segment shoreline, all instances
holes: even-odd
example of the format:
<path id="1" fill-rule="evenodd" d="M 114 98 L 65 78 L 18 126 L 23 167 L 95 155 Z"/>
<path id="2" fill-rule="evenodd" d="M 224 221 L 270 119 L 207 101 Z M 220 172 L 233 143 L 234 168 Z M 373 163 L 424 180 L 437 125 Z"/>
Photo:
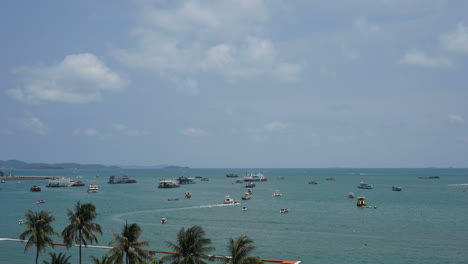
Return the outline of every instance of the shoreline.
<path id="1" fill-rule="evenodd" d="M 0 180 L 6 180 L 4 181 L 10 180 L 8 181 L 15 180 L 41 180 L 56 179 L 61 177 L 53 176 L 0 176 Z"/>

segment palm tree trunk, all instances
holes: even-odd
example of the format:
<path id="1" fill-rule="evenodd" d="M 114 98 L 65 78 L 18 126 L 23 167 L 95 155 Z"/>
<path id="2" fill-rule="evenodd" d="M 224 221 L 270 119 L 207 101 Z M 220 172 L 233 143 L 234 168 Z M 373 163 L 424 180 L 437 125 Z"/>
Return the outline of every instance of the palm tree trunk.
<path id="1" fill-rule="evenodd" d="M 38 264 L 39 250 L 39 248 L 37 248 L 36 255 L 36 259 L 35 260 L 36 264 Z"/>
<path id="2" fill-rule="evenodd" d="M 82 260 L 82 234 L 80 229 L 79 231 L 79 264 L 81 264 Z"/>

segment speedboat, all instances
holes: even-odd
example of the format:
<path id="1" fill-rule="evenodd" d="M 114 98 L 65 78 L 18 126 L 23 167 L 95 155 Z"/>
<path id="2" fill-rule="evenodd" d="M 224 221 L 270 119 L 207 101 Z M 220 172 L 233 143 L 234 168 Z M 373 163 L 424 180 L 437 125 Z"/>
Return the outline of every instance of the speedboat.
<path id="1" fill-rule="evenodd" d="M 98 190 L 98 185 L 94 184 L 89 184 L 87 191 L 89 193 L 97 193 L 99 189 Z"/>
<path id="2" fill-rule="evenodd" d="M 249 192 L 245 192 L 243 196 L 242 195 L 242 200 L 248 200 L 252 197 L 251 196 Z"/>
<path id="3" fill-rule="evenodd" d="M 39 186 L 35 185 L 31 187 L 30 190 L 32 192 L 40 192 L 41 190 L 41 188 Z"/>
<path id="4" fill-rule="evenodd" d="M 185 197 L 186 199 L 190 199 L 191 197 L 191 193 L 187 191 L 186 193 L 185 191 Z"/>
<path id="5" fill-rule="evenodd" d="M 402 189 L 402 187 L 395 185 L 393 187 L 392 185 L 392 190 L 395 191 L 401 191 Z"/>
<path id="6" fill-rule="evenodd" d="M 357 186 L 357 187 L 361 189 L 373 189 L 373 185 L 362 182 Z"/>
<path id="7" fill-rule="evenodd" d="M 45 200 L 37 200 L 36 204 L 41 204 L 45 203 Z"/>
<path id="8" fill-rule="evenodd" d="M 248 209 L 248 207 L 246 206 L 244 206 L 240 209 L 243 211 L 247 211 Z"/>
<path id="9" fill-rule="evenodd" d="M 280 213 L 288 213 L 288 209 L 286 208 L 281 208 L 280 211 Z"/>
<path id="10" fill-rule="evenodd" d="M 282 195 L 280 191 L 276 191 L 274 192 L 273 192 L 272 196 L 275 197 L 283 196 Z"/>
<path id="11" fill-rule="evenodd" d="M 163 218 L 160 220 L 162 224 L 165 224 L 167 222 L 167 218 Z"/>
<path id="12" fill-rule="evenodd" d="M 237 201 L 234 201 L 233 199 L 230 195 L 226 195 L 228 196 L 225 196 L 224 204 L 238 204 L 241 202 Z"/>

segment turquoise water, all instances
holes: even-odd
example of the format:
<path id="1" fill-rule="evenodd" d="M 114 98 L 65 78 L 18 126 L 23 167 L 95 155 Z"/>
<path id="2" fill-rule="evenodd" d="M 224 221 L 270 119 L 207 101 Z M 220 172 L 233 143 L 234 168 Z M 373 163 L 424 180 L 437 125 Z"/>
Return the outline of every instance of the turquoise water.
<path id="1" fill-rule="evenodd" d="M 100 193 L 88 194 L 85 187 L 45 188 L 46 181 L 10 181 L 0 185 L 1 214 L 0 237 L 17 238 L 26 228 L 16 223 L 27 210 L 50 210 L 57 219 L 52 225 L 59 234 L 67 224 L 66 208 L 72 208 L 76 201 L 95 203 L 100 214 L 96 222 L 101 224 L 104 234 L 99 240 L 99 245 L 106 245 L 113 239 L 111 231 L 119 232 L 126 221 L 138 223 L 145 231 L 141 239 L 150 241 L 150 249 L 169 250 L 164 241 L 175 242 L 178 229 L 201 225 L 216 248 L 216 254 L 225 254 L 228 238 L 246 235 L 253 239 L 257 247 L 254 254 L 266 259 L 300 260 L 304 263 L 468 263 L 468 191 L 463 184 L 468 183 L 468 169 L 217 169 L 157 170 L 143 170 L 95 171 L 91 170 L 15 171 L 15 175 L 39 175 L 66 176 L 88 183 L 99 183 Z M 34 248 L 24 254 L 24 243 L 0 241 L 0 263 L 34 263 Z M 224 177 L 228 173 L 237 173 L 242 177 L 248 171 L 262 173 L 268 178 L 267 182 L 256 183 L 251 200 L 244 201 L 240 199 L 245 190 L 244 185 L 235 183 L 235 179 Z M 197 179 L 196 184 L 186 185 L 173 189 L 157 189 L 159 178 L 174 178 L 181 175 L 191 177 L 200 176 L 207 177 L 211 181 L 203 182 Z M 128 174 L 139 182 L 135 184 L 110 185 L 106 183 L 109 175 Z M 369 205 L 377 205 L 378 209 L 362 209 L 355 206 L 356 200 L 345 197 L 350 190 L 357 196 L 365 196 Z M 88 255 L 100 256 L 106 253 L 105 249 L 84 249 L 84 263 L 90 263 Z M 68 251 L 61 247 L 56 247 L 55 251 L 73 255 L 73 263 L 77 262 L 78 249 L 73 248 Z M 225 194 L 241 201 L 241 205 L 222 205 Z M 375 185 L 373 190 L 362 190 L 355 187 L 362 181 Z M 35 184 L 43 187 L 40 193 L 29 192 L 29 187 Z M 394 185 L 403 186 L 403 191 L 395 192 L 390 189 Z M 418 179 L 418 177 L 436 175 L 442 179 Z M 271 197 L 275 190 L 281 190 L 283 197 Z M 184 199 L 184 191 L 192 192 L 192 199 Z M 279 214 L 279 208 L 289 208 L 289 214 Z M 168 218 L 168 223 L 162 225 L 159 220 L 163 217 Z M 243 204 L 250 208 L 247 212 L 240 211 Z M 38 199 L 46 200 L 45 204 L 35 204 Z M 311 180 L 317 180 L 317 185 L 306 184 Z M 325 181 L 326 177 L 334 177 L 336 181 Z M 167 198 L 181 198 L 177 201 L 168 201 Z M 39 258 L 49 257 L 45 254 Z"/>

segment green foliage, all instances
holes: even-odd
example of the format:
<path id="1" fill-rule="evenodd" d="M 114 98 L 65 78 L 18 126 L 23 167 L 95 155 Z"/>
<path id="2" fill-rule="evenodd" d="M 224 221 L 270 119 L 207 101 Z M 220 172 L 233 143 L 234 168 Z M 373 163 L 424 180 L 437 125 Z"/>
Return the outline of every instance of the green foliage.
<path id="1" fill-rule="evenodd" d="M 167 260 L 174 264 L 202 264 L 207 263 L 203 260 L 213 260 L 213 258 L 208 256 L 207 253 L 216 249 L 208 245 L 212 244 L 211 243 L 211 239 L 205 238 L 205 231 L 199 226 L 196 225 L 186 230 L 183 228 L 180 229 L 177 235 L 177 243 L 166 242 L 177 254 L 164 256 L 162 260 Z"/>
<path id="2" fill-rule="evenodd" d="M 25 214 L 26 220 L 25 225 L 28 229 L 21 234 L 20 234 L 19 238 L 22 240 L 28 239 L 27 240 L 25 248 L 25 252 L 29 249 L 34 245 L 36 246 L 36 259 L 35 263 L 37 264 L 40 253 L 44 252 L 47 246 L 53 248 L 52 240 L 49 236 L 58 234 L 52 228 L 51 224 L 55 219 L 50 213 L 49 211 L 40 211 L 34 212 L 30 210 Z"/>
<path id="3" fill-rule="evenodd" d="M 97 258 L 93 256 L 89 257 L 92 259 L 93 263 L 94 264 L 112 264 L 112 263 L 109 257 L 105 255 L 106 256 L 104 256 L 100 259 Z"/>
<path id="4" fill-rule="evenodd" d="M 66 257 L 66 255 L 62 253 L 59 253 L 58 255 L 55 253 L 49 253 L 49 254 L 51 257 L 51 261 L 49 262 L 44 260 L 43 263 L 46 264 L 70 264 L 72 263 L 68 260 L 72 257 L 70 256 Z"/>
<path id="5" fill-rule="evenodd" d="M 224 259 L 224 263 L 235 264 L 259 264 L 263 263 L 259 257 L 251 257 L 247 256 L 256 248 L 253 244 L 253 240 L 244 235 L 239 237 L 235 240 L 231 238 L 228 245 L 228 249 L 231 255 L 230 259 L 226 257 Z"/>
<path id="6" fill-rule="evenodd" d="M 127 222 L 124 226 L 121 234 L 114 232 L 115 241 L 109 243 L 109 245 L 113 247 L 108 253 L 111 255 L 110 259 L 112 263 L 123 263 L 125 257 L 125 264 L 136 264 L 151 259 L 151 255 L 154 254 L 148 250 L 143 248 L 144 246 L 148 246 L 149 242 L 145 240 L 141 241 L 137 241 L 143 232 L 138 224 L 134 223 L 130 225 Z"/>

